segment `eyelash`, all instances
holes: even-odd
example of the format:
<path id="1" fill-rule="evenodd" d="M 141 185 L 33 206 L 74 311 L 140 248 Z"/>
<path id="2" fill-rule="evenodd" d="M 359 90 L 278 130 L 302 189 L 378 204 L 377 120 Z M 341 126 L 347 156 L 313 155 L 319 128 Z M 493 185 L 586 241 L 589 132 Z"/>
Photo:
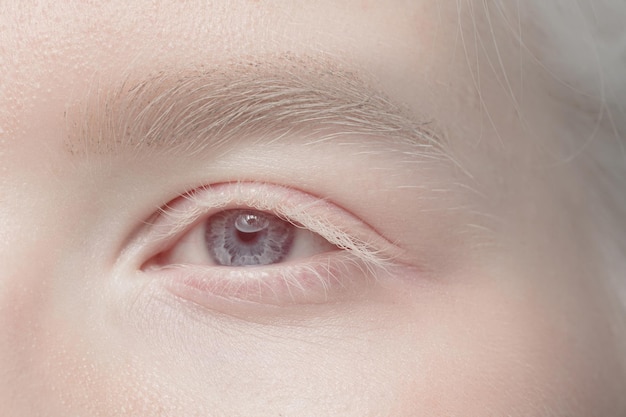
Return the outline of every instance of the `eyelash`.
<path id="1" fill-rule="evenodd" d="M 344 210 L 326 200 L 292 188 L 272 184 L 248 182 L 216 184 L 199 188 L 169 203 L 160 210 L 146 238 L 146 243 L 152 256 L 141 267 L 144 272 L 156 275 L 176 295 L 202 305 L 210 306 L 218 302 L 249 302 L 257 304 L 313 304 L 329 302 L 349 292 L 364 287 L 369 280 L 377 278 L 390 269 L 399 253 L 399 249 L 363 222 Z M 300 228 L 306 229 L 320 236 L 337 247 L 336 251 L 324 253 L 297 261 L 247 268 L 193 265 L 161 264 L 164 257 L 188 232 L 216 213 L 233 208 L 246 208 L 270 213 Z"/>

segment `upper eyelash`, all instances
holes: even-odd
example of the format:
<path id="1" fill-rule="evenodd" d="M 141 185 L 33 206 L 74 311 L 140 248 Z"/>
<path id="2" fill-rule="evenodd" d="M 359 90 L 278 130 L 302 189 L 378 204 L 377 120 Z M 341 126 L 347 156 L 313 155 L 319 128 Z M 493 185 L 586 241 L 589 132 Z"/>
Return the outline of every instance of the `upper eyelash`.
<path id="1" fill-rule="evenodd" d="M 251 182 L 237 182 L 235 183 L 224 183 L 201 187 L 182 196 L 184 204 L 174 204 L 165 206 L 160 209 L 160 215 L 167 219 L 167 226 L 155 235 L 157 240 L 167 240 L 185 231 L 209 211 L 230 206 L 241 206 L 269 212 L 292 224 L 296 227 L 302 227 L 318 234 L 332 244 L 351 253 L 363 262 L 368 268 L 386 270 L 400 254 L 399 248 L 380 236 L 373 237 L 374 231 L 362 238 L 344 231 L 327 218 L 311 215 L 310 210 L 327 210 L 331 204 L 326 199 L 313 197 L 306 193 L 283 186 Z M 306 204 L 300 202 L 296 203 L 278 195 L 279 191 L 285 193 L 300 193 L 311 197 L 311 201 Z M 203 198 L 206 193 L 210 193 L 211 199 Z"/>

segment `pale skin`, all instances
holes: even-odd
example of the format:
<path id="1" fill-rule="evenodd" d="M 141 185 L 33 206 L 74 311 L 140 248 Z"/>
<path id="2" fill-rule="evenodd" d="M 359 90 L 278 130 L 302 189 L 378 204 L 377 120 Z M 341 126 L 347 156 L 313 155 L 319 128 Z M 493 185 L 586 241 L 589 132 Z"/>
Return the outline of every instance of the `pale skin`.
<path id="1" fill-rule="evenodd" d="M 561 145 L 556 139 L 568 126 L 563 105 L 553 98 L 546 80 L 501 21 L 490 22 L 480 4 L 423 0 L 386 2 L 328 1 L 155 2 L 36 2 L 0 7 L 0 80 L 0 403 L 6 416 L 623 416 L 626 410 L 622 397 L 626 385 L 619 344 L 609 322 L 606 291 L 594 278 L 606 273 L 590 253 L 581 222 L 579 174 L 568 164 L 555 164 Z M 399 133 L 374 131 L 373 123 L 350 122 L 338 109 L 292 120 L 296 130 L 259 132 L 266 122 L 219 137 L 227 130 L 179 130 L 199 141 L 222 141 L 195 153 L 183 145 L 173 150 L 156 142 L 140 149 L 149 129 L 171 115 L 158 107 L 137 130 L 132 118 L 127 139 L 110 138 L 119 126 L 100 128 L 108 113 L 95 104 L 115 102 L 112 120 L 139 113 L 137 101 L 121 111 L 132 84 L 169 87 L 188 75 L 196 95 L 174 96 L 176 106 L 214 94 L 217 112 L 234 93 L 215 94 L 217 88 L 233 88 L 244 100 L 251 96 L 232 84 L 246 79 L 255 94 L 279 80 L 288 86 L 287 120 L 303 84 L 316 100 L 352 86 L 379 107 L 353 106 L 368 118 L 390 111 Z M 253 281 L 214 265 L 202 244 L 202 224 L 224 207 L 261 209 L 279 213 L 308 230 L 291 256 L 271 266 L 253 267 Z M 332 121 L 337 136 L 317 130 L 321 116 Z M 176 231 L 167 222 L 196 210 Z M 329 266 L 308 279 L 304 271 L 312 264 Z M 277 106 L 272 94 L 256 116 Z M 199 277 L 192 288 L 183 284 L 191 277 Z M 357 252 L 357 262 L 340 263 Z"/>

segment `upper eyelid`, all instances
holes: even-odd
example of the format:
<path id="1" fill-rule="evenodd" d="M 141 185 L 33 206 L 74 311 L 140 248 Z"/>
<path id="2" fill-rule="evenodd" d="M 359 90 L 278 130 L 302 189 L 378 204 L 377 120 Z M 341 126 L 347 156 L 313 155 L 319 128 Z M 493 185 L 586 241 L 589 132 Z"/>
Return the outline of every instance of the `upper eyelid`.
<path id="1" fill-rule="evenodd" d="M 155 222 L 151 240 L 166 241 L 184 232 L 200 220 L 208 213 L 229 206 L 243 206 L 270 212 L 300 227 L 304 227 L 321 236 L 333 244 L 352 253 L 367 263 L 383 268 L 401 256 L 402 250 L 351 214 L 322 198 L 315 197 L 308 193 L 284 186 L 260 183 L 241 183 L 224 183 L 201 187 L 183 196 L 160 209 L 159 219 Z M 335 216 L 338 219 L 328 219 Z"/>

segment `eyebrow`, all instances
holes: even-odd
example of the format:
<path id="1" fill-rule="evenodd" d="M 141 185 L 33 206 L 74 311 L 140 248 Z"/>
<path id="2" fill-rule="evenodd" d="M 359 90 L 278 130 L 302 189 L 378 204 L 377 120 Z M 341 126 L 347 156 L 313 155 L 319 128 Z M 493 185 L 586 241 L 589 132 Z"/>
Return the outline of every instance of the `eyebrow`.
<path id="1" fill-rule="evenodd" d="M 297 138 L 310 144 L 351 137 L 384 139 L 393 144 L 410 146 L 413 152 L 441 158 L 444 141 L 434 133 L 430 120 L 416 121 L 408 110 L 390 100 L 385 94 L 369 86 L 362 76 L 328 60 L 283 56 L 264 59 L 243 60 L 209 68 L 166 69 L 144 77 L 124 76 L 122 82 L 112 86 L 95 83 L 79 105 L 65 110 L 67 133 L 65 147 L 73 155 L 132 153 L 142 155 L 154 153 L 189 156 L 208 151 L 215 152 L 235 143 L 246 140 L 271 143 Z"/>

